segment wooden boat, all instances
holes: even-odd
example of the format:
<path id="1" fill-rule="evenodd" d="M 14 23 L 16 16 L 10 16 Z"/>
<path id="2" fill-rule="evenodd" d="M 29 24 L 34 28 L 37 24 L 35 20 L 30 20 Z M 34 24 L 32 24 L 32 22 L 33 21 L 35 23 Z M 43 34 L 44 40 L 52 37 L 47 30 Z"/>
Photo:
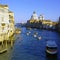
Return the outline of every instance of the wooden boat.
<path id="1" fill-rule="evenodd" d="M 21 33 L 21 31 L 18 27 L 15 32 L 17 34 Z"/>
<path id="2" fill-rule="evenodd" d="M 7 49 L 4 49 L 0 51 L 0 55 L 1 54 L 5 52 L 7 52 Z"/>

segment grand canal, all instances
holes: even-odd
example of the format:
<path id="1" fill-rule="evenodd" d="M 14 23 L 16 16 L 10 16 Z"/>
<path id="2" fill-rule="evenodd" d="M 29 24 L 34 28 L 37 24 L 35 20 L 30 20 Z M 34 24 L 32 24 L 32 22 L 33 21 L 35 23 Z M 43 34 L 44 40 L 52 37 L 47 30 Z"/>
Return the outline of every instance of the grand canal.
<path id="1" fill-rule="evenodd" d="M 56 60 L 60 60 L 60 35 L 56 32 L 44 30 L 36 29 L 32 29 L 30 30 L 25 28 L 21 28 L 22 32 L 22 33 L 17 35 L 16 38 L 17 38 L 14 45 L 12 53 L 11 60 L 46 60 L 46 55 L 45 51 L 46 47 L 46 41 L 48 40 L 52 40 L 56 41 L 56 42 L 58 46 L 58 59 Z M 42 37 L 41 40 L 39 40 L 35 37 L 33 37 L 33 35 L 36 31 L 38 33 L 37 36 L 41 36 Z M 30 31 L 31 32 L 28 36 L 26 33 Z"/>
<path id="2" fill-rule="evenodd" d="M 16 37 L 16 39 L 14 45 L 12 49 L 8 48 L 10 49 L 6 52 L 2 54 L 0 54 L 0 59 L 3 60 L 46 60 L 46 51 L 45 53 L 46 47 L 46 41 L 51 40 L 57 41 L 56 42 L 56 43 L 58 47 L 58 55 L 57 60 L 60 60 L 60 34 L 56 32 L 46 30 L 34 29 L 30 29 L 30 30 L 25 28 L 21 28 L 21 34 L 17 34 Z M 33 36 L 35 32 L 39 33 L 36 35 L 38 36 L 36 37 Z M 40 41 L 37 37 L 40 36 L 41 36 L 41 37 Z M 29 36 L 28 34 L 27 36 L 27 32 L 30 32 Z"/>

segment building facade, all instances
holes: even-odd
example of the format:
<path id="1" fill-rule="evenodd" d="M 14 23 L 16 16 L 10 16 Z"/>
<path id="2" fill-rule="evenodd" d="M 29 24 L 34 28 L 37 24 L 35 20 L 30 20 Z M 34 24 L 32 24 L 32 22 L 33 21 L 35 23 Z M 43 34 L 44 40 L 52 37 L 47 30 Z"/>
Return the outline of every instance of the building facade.
<path id="1" fill-rule="evenodd" d="M 8 39 L 14 32 L 14 13 L 10 11 L 9 10 L 8 5 L 0 5 L 0 36 L 1 40 Z M 2 39 L 3 38 L 5 39 Z"/>
<path id="2" fill-rule="evenodd" d="M 59 16 L 58 26 L 58 30 L 60 33 L 60 18 Z"/>
<path id="3" fill-rule="evenodd" d="M 50 20 L 43 19 L 45 18 L 43 17 L 45 16 L 41 15 L 38 17 L 36 13 L 37 12 L 33 12 L 33 13 L 29 21 L 30 21 L 30 23 L 38 22 L 42 22 L 42 24 L 50 26 L 53 26 L 57 24 L 57 22 L 53 22 Z"/>

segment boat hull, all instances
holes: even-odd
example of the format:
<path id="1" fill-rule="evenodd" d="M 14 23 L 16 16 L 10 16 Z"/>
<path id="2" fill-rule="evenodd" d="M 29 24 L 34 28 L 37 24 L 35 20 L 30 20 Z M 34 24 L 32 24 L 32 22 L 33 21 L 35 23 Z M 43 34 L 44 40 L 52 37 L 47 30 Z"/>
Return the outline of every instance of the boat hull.
<path id="1" fill-rule="evenodd" d="M 46 56 L 47 60 L 57 60 L 57 53 L 52 54 L 47 52 L 46 50 Z"/>

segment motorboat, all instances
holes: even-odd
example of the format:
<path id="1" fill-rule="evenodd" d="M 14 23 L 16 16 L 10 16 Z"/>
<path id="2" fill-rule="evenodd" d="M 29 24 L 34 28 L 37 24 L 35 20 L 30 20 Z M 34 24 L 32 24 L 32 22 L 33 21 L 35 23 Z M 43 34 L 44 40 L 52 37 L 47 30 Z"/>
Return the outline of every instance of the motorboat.
<path id="1" fill-rule="evenodd" d="M 37 35 L 39 33 L 35 32 L 33 33 Z"/>
<path id="2" fill-rule="evenodd" d="M 38 37 L 39 41 L 42 37 L 40 36 Z"/>
<path id="3" fill-rule="evenodd" d="M 30 34 L 32 32 L 29 31 L 28 33 Z"/>
<path id="4" fill-rule="evenodd" d="M 57 57 L 57 51 L 58 53 L 57 49 L 57 45 L 55 41 L 47 41 L 46 46 L 46 56 L 50 58 L 54 58 Z"/>
<path id="5" fill-rule="evenodd" d="M 37 37 L 37 35 L 35 34 L 32 36 Z"/>
<path id="6" fill-rule="evenodd" d="M 27 34 L 28 35 L 29 35 L 28 31 Z"/>
<path id="7" fill-rule="evenodd" d="M 32 32 L 29 31 L 28 33 L 27 31 L 27 35 L 28 35 Z"/>
<path id="8" fill-rule="evenodd" d="M 21 29 L 17 28 L 16 27 L 15 33 L 17 34 L 21 33 Z"/>

